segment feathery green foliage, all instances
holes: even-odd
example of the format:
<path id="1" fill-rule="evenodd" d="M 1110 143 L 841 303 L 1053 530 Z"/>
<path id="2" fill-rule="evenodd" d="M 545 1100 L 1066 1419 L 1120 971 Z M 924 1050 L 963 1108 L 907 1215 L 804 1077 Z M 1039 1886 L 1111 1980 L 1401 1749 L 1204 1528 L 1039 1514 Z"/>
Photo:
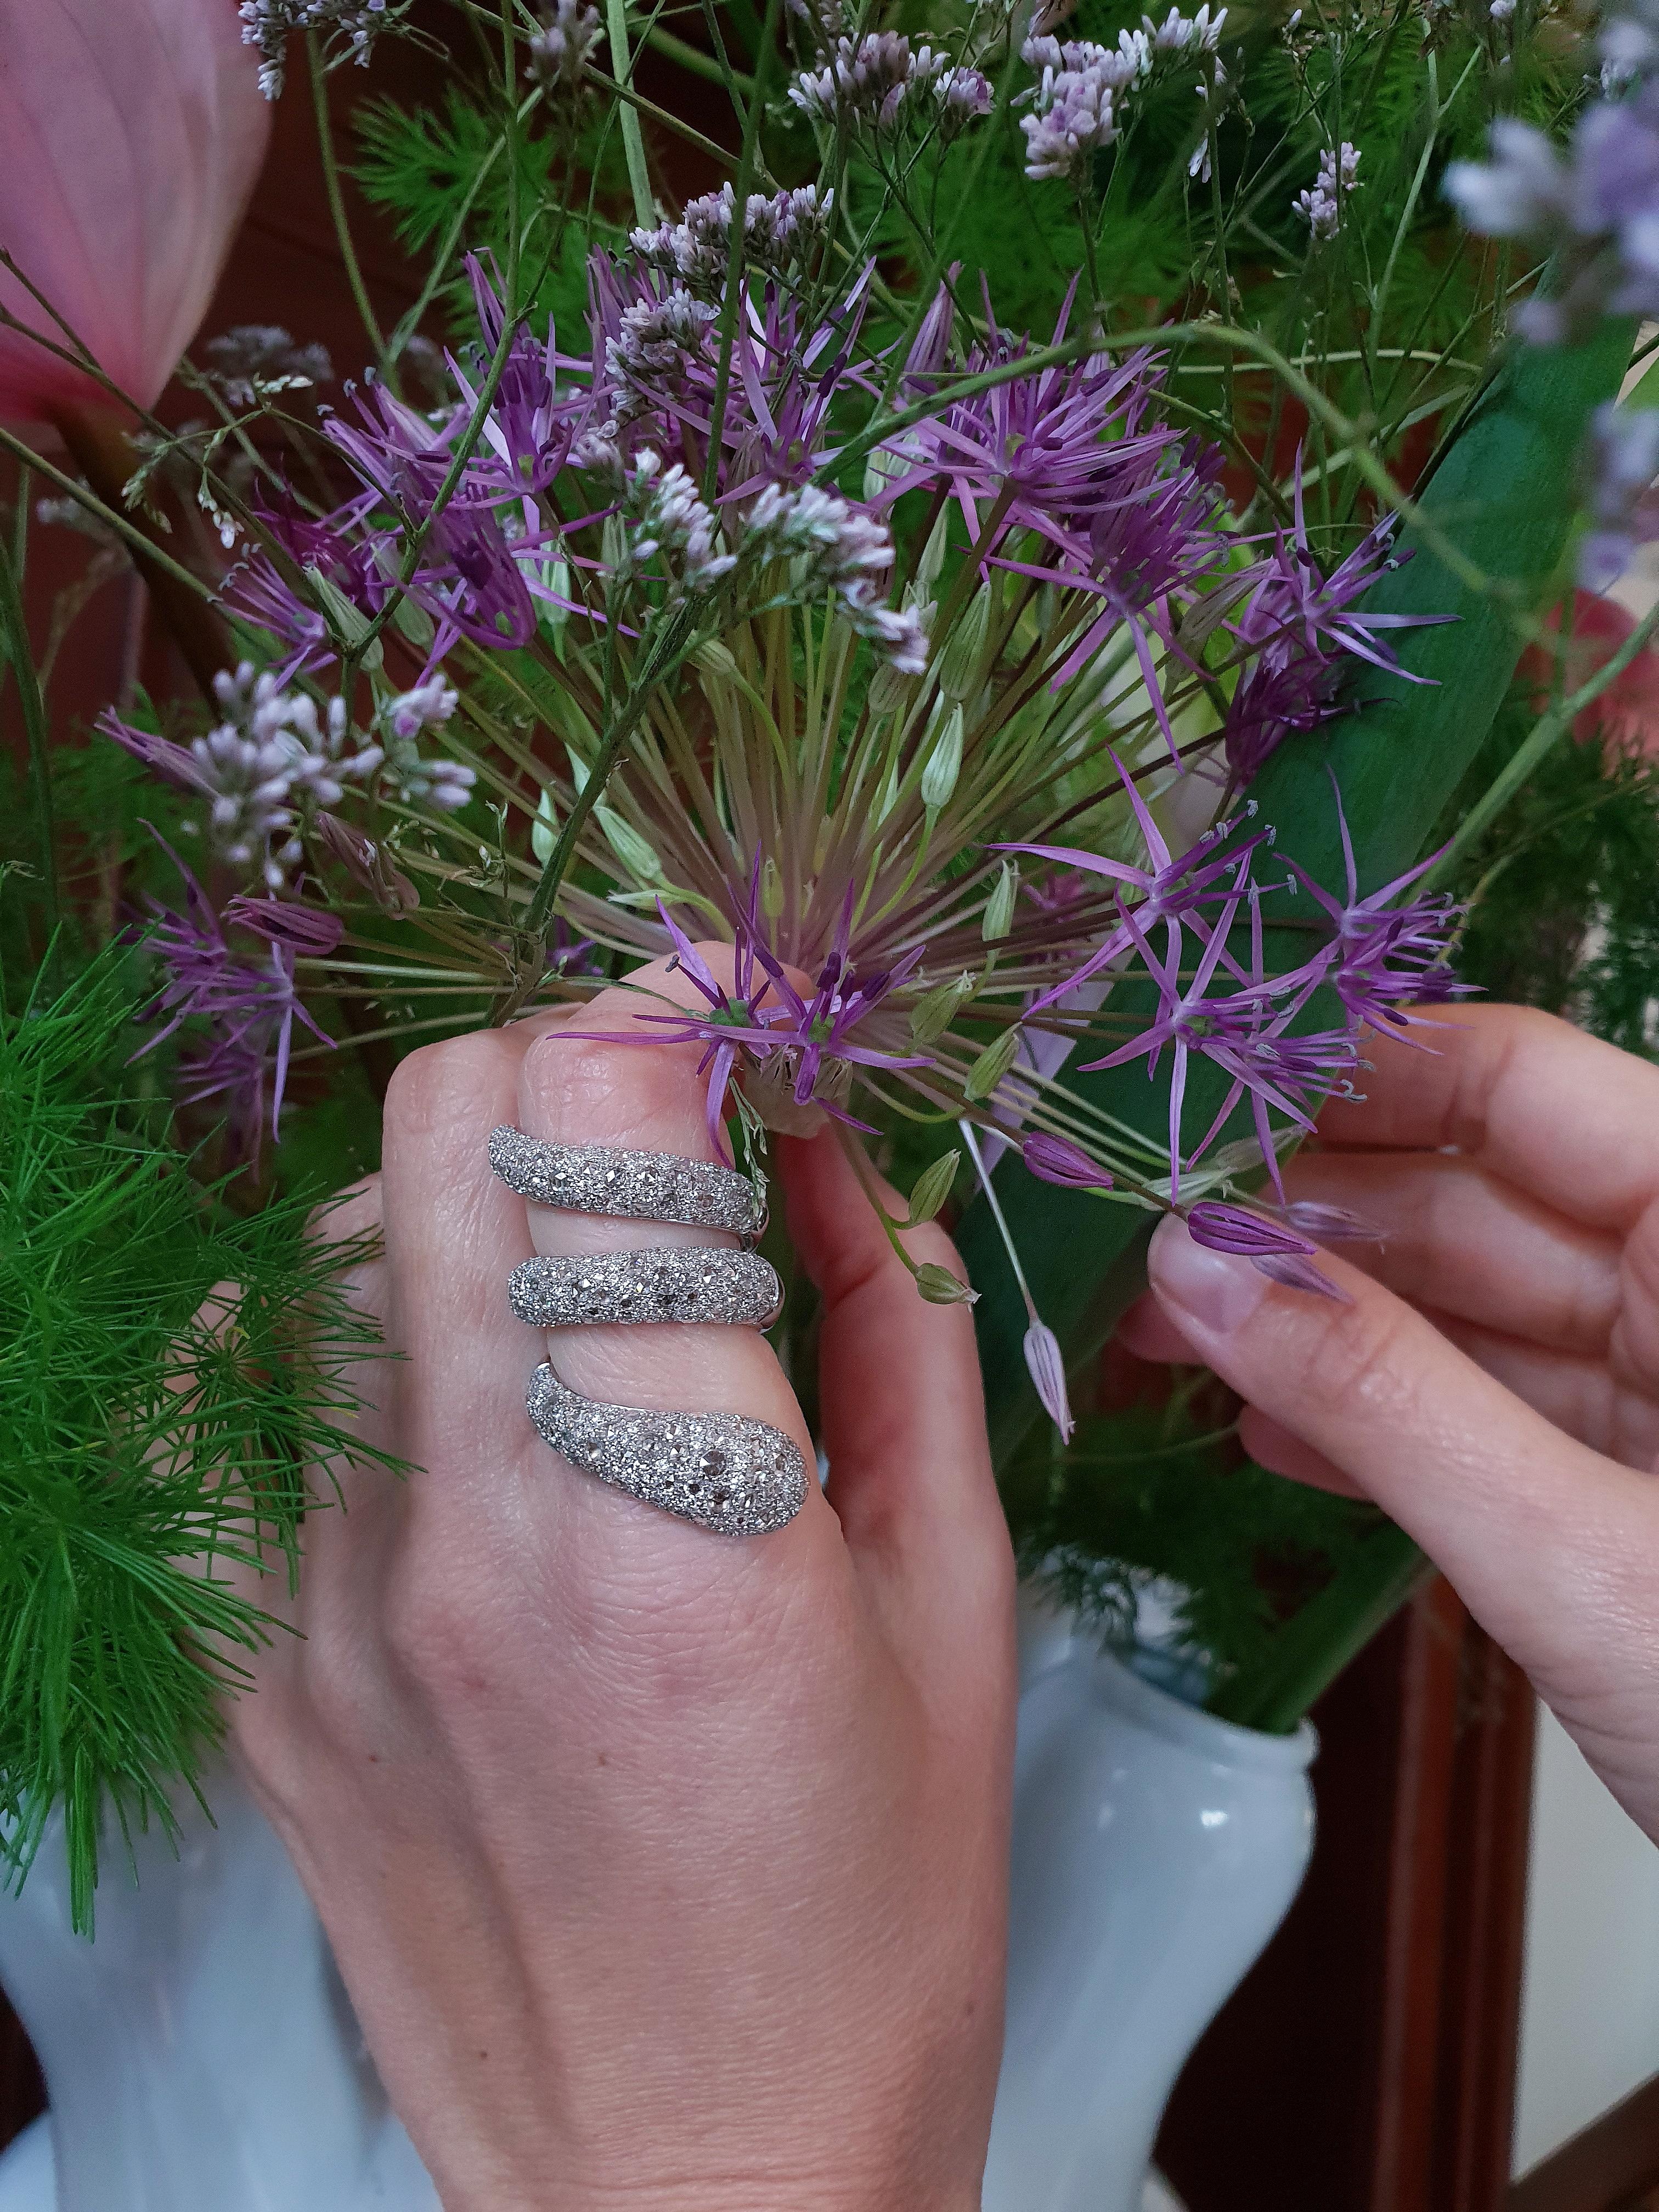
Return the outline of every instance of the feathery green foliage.
<path id="1" fill-rule="evenodd" d="M 0 1015 L 0 1862 L 21 1881 L 55 1802 L 64 1808 L 76 1923 L 89 1928 L 104 1824 L 170 1823 L 167 1792 L 181 1775 L 191 1785 L 225 1727 L 222 1698 L 246 1681 L 247 1659 L 276 1630 L 266 1613 L 228 1577 L 233 1566 L 293 1577 L 310 1466 L 390 1460 L 353 1436 L 353 1367 L 378 1352 L 375 1324 L 349 1300 L 342 1277 L 365 1255 L 362 1242 L 321 1243 L 307 1232 L 307 1207 L 291 1198 L 238 1217 L 223 1187 L 204 1188 L 140 1101 L 126 1071 L 139 977 L 132 951 L 118 947 L 100 957 L 54 1001 L 39 996 Z"/>

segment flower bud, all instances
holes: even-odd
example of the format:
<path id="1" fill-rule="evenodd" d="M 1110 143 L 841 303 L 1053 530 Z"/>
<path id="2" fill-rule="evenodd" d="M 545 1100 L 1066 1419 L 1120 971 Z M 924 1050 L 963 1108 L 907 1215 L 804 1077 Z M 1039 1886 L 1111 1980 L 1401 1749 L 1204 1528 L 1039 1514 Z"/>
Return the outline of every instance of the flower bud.
<path id="1" fill-rule="evenodd" d="M 1065 1137 L 1038 1130 L 1026 1137 L 1022 1153 L 1027 1168 L 1041 1179 L 1064 1188 L 1083 1190 L 1111 1188 L 1114 1178 L 1109 1170 L 1097 1164 L 1080 1146 Z"/>
<path id="2" fill-rule="evenodd" d="M 981 938 L 987 943 L 994 943 L 1006 936 L 1011 929 L 1019 879 L 1018 864 L 1005 859 L 997 881 L 986 906 L 981 922 Z"/>
<path id="3" fill-rule="evenodd" d="M 556 845 L 558 825 L 550 788 L 543 786 L 531 830 L 531 844 L 534 857 L 544 867 L 551 857 Z"/>
<path id="4" fill-rule="evenodd" d="M 1075 1425 L 1067 1397 L 1065 1365 L 1060 1346 L 1053 1331 L 1039 1320 L 1033 1320 L 1023 1340 L 1026 1364 L 1041 1402 L 1059 1431 L 1062 1443 L 1069 1443 Z"/>
<path id="5" fill-rule="evenodd" d="M 941 574 L 948 543 L 949 507 L 941 511 L 919 558 L 915 576 L 916 583 L 925 595 L 929 595 Z"/>
<path id="6" fill-rule="evenodd" d="M 939 728 L 922 771 L 920 791 L 925 806 L 932 812 L 942 808 L 951 798 L 957 782 L 962 763 L 964 726 L 963 709 L 958 705 L 951 708 Z"/>
<path id="7" fill-rule="evenodd" d="M 871 678 L 867 697 L 871 714 L 879 716 L 890 714 L 902 708 L 913 693 L 914 679 L 896 669 L 890 661 L 882 659 Z"/>
<path id="8" fill-rule="evenodd" d="M 988 632 L 991 596 L 989 585 L 981 585 L 953 626 L 939 665 L 939 688 L 945 697 L 953 701 L 963 701 L 978 688 L 980 665 Z"/>
<path id="9" fill-rule="evenodd" d="M 690 656 L 693 664 L 705 673 L 727 682 L 736 682 L 741 672 L 737 660 L 727 647 L 718 640 L 710 639 L 699 645 Z"/>
<path id="10" fill-rule="evenodd" d="M 916 1272 L 916 1286 L 921 1297 L 928 1303 L 943 1305 L 976 1303 L 979 1293 L 937 1263 L 928 1262 L 921 1265 Z"/>
<path id="11" fill-rule="evenodd" d="M 972 998 L 977 987 L 977 976 L 967 972 L 932 989 L 915 1005 L 909 1019 L 912 1039 L 919 1045 L 932 1044 L 947 1030 L 963 1006 Z"/>
<path id="12" fill-rule="evenodd" d="M 626 873 L 647 885 L 665 881 L 659 860 L 647 840 L 611 806 L 600 803 L 593 810 L 605 836 Z"/>
<path id="13" fill-rule="evenodd" d="M 763 861 L 760 879 L 760 901 L 762 910 L 769 919 L 775 921 L 781 914 L 785 903 L 783 879 L 775 858 L 769 854 Z"/>
<path id="14" fill-rule="evenodd" d="M 866 504 L 873 503 L 882 496 L 890 484 L 908 473 L 911 465 L 900 457 L 878 447 L 866 456 L 862 484 L 862 498 Z"/>
<path id="15" fill-rule="evenodd" d="M 918 1177 L 910 1194 L 907 1226 L 914 1226 L 934 1218 L 951 1191 L 961 1154 L 954 1148 L 932 1163 Z"/>
<path id="16" fill-rule="evenodd" d="M 971 1101 L 983 1100 L 997 1088 L 1013 1064 L 1020 1042 L 1019 1027 L 1011 1024 L 978 1055 L 963 1081 L 964 1096 Z"/>

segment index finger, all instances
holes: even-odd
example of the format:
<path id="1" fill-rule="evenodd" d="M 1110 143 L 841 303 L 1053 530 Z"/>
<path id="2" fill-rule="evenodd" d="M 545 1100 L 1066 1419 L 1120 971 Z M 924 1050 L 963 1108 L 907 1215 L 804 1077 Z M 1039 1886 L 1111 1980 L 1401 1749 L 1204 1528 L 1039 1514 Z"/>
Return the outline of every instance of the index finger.
<path id="1" fill-rule="evenodd" d="M 1659 1196 L 1659 1070 L 1536 1009 L 1463 1006 L 1413 1030 L 1415 1046 L 1381 1034 L 1366 1038 L 1364 1051 L 1372 1066 L 1363 1099 L 1328 1101 L 1317 1121 L 1320 1146 L 1346 1149 L 1456 1150 L 1575 1219 L 1604 1230 L 1625 1227 Z"/>

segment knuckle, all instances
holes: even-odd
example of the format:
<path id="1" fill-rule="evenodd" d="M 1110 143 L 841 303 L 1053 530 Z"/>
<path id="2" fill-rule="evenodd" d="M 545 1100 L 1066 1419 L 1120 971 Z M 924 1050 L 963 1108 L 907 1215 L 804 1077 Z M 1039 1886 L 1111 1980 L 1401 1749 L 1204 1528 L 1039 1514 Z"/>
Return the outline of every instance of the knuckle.
<path id="1" fill-rule="evenodd" d="M 1326 1412 L 1359 1412 L 1374 1419 L 1403 1406 L 1411 1395 L 1406 1338 L 1417 1323 L 1408 1310 L 1388 1297 L 1363 1297 L 1331 1311 L 1311 1346 L 1304 1373 L 1298 1376 L 1298 1393 Z"/>
<path id="2" fill-rule="evenodd" d="M 432 1139 L 463 1124 L 471 1133 L 482 1099 L 493 1099 L 501 1090 L 503 1055 L 507 1048 L 500 1031 L 481 1030 L 416 1049 L 400 1061 L 387 1087 L 384 1112 L 388 1144 L 397 1139 Z"/>
<path id="3" fill-rule="evenodd" d="M 489 1691 L 498 1686 L 500 1636 L 493 1624 L 495 1612 L 448 1562 L 436 1564 L 408 1561 L 389 1579 L 380 1629 L 388 1661 L 394 1671 L 437 1704 Z"/>

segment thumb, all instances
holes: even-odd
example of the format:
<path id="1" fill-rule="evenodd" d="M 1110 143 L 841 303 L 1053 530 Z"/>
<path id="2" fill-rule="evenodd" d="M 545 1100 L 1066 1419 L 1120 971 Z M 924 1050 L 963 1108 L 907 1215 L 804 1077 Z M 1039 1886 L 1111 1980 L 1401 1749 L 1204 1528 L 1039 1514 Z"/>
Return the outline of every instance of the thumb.
<path id="1" fill-rule="evenodd" d="M 1173 1215 L 1158 1228 L 1149 1251 L 1149 1282 L 1159 1306 L 1190 1346 L 1265 1421 L 1310 1447 L 1391 1516 L 1447 1574 L 1477 1620 L 1526 1668 L 1547 1698 L 1583 1660 L 1577 1644 L 1595 1639 L 1590 1625 L 1625 1613 L 1632 1547 L 1644 1554 L 1654 1540 L 1656 1512 L 1642 1480 L 1569 1437 L 1484 1372 L 1411 1307 L 1352 1267 L 1322 1253 L 1321 1268 L 1344 1295 L 1330 1300 L 1271 1282 L 1245 1258 L 1200 1247 Z"/>

